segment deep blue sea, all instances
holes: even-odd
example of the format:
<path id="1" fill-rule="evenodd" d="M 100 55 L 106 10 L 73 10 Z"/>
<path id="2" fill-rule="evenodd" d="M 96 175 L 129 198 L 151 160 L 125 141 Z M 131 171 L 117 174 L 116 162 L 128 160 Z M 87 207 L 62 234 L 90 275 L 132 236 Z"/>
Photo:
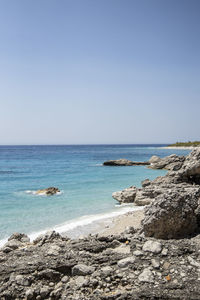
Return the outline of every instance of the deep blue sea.
<path id="1" fill-rule="evenodd" d="M 51 229 L 55 229 L 61 232 L 65 232 L 83 224 L 91 223 L 106 216 L 118 214 L 130 208 L 126 207 L 120 207 L 112 197 L 112 192 L 128 187 L 132 185 L 140 186 L 141 181 L 147 178 L 152 179 L 160 175 L 164 175 L 166 171 L 160 170 L 152 170 L 143 166 L 121 167 L 115 167 L 101 166 L 105 160 L 124 158 L 137 161 L 146 161 L 153 155 L 158 155 L 161 157 L 174 153 L 179 154 L 188 154 L 189 150 L 162 149 L 163 145 L 76 145 L 58 146 L 54 145 L 52 146 L 0 146 L 0 240 L 5 239 L 14 232 L 22 232 L 35 236 L 41 232 Z M 34 191 L 51 186 L 57 187 L 61 190 L 61 194 L 53 196 L 40 196 L 29 193 L 29 191 Z"/>

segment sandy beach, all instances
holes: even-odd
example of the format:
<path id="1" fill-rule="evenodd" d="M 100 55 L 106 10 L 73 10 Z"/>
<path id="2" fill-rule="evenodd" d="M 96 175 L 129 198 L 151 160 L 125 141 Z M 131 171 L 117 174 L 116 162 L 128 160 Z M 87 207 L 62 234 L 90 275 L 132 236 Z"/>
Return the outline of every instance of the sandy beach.
<path id="1" fill-rule="evenodd" d="M 108 225 L 104 224 L 104 229 L 98 234 L 105 236 L 110 235 L 114 235 L 119 234 L 124 231 L 127 227 L 131 226 L 137 229 L 140 227 L 142 219 L 144 218 L 144 209 L 141 209 L 141 210 L 130 212 L 127 213 L 123 215 L 121 215 L 112 219 L 111 223 Z"/>

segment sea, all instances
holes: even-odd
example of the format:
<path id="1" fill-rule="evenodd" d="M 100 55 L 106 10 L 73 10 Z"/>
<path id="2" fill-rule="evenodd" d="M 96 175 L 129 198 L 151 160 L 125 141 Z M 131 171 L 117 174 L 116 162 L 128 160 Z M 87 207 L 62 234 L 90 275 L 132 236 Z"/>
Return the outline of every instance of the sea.
<path id="1" fill-rule="evenodd" d="M 161 157 L 175 153 L 179 155 L 185 155 L 189 153 L 189 150 L 176 149 L 165 149 L 163 144 L 141 145 L 55 145 L 13 146 L 0 146 L 0 245 L 2 245 L 12 233 L 17 232 L 26 233 L 33 239 L 40 234 L 50 230 L 55 230 L 62 234 L 74 237 L 88 233 L 97 228 L 100 221 L 141 208 L 130 205 L 120 205 L 112 197 L 113 192 L 126 188 L 133 185 L 140 187 L 141 181 L 147 178 L 152 179 L 165 174 L 166 170 L 155 170 L 149 169 L 145 166 L 135 166 L 119 167 L 103 166 L 103 162 L 107 160 L 123 158 L 135 161 L 146 161 L 153 155 L 157 155 Z M 36 195 L 34 192 L 39 189 L 50 187 L 51 186 L 58 187 L 61 192 L 53 196 Z"/>

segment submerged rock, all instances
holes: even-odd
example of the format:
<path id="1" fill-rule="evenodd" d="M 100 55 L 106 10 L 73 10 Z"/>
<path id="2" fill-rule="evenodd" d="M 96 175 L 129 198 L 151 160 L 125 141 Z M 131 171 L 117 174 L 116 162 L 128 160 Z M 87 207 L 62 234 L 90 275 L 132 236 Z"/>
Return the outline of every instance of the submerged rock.
<path id="1" fill-rule="evenodd" d="M 47 196 L 52 195 L 59 193 L 60 191 L 58 188 L 54 187 L 49 187 L 49 188 L 38 190 L 37 189 L 36 194 L 41 195 L 49 195 Z"/>

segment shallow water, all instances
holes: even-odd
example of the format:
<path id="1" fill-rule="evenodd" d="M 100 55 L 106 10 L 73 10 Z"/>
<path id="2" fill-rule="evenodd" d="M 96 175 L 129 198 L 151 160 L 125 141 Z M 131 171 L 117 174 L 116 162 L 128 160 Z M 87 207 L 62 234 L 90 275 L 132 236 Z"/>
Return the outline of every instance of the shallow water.
<path id="1" fill-rule="evenodd" d="M 146 178 L 152 179 L 160 175 L 164 175 L 166 171 L 160 170 L 153 170 L 149 169 L 144 166 L 122 167 L 107 167 L 101 164 L 106 160 L 124 158 L 137 161 L 144 161 L 149 159 L 153 155 L 158 155 L 162 157 L 173 153 L 186 155 L 190 150 L 168 149 L 159 148 L 163 145 L 77 145 L 75 146 L 0 146 L 0 240 L 5 239 L 14 232 L 23 232 L 35 236 L 41 231 L 56 228 L 61 231 L 73 230 L 82 224 L 90 224 L 104 215 L 123 213 L 118 211 L 125 209 L 116 206 L 117 202 L 112 197 L 112 192 L 128 187 L 132 185 L 140 186 L 140 182 Z M 48 187 L 53 186 L 58 187 L 62 192 L 58 195 L 48 197 L 36 195 L 28 192 Z"/>

